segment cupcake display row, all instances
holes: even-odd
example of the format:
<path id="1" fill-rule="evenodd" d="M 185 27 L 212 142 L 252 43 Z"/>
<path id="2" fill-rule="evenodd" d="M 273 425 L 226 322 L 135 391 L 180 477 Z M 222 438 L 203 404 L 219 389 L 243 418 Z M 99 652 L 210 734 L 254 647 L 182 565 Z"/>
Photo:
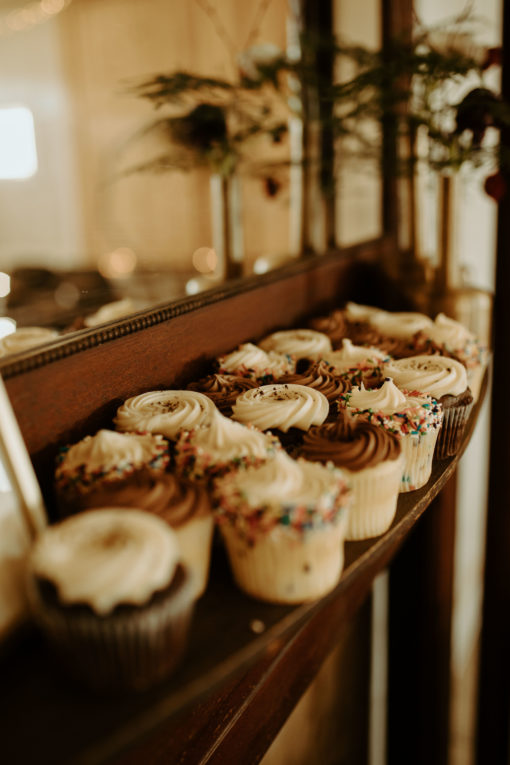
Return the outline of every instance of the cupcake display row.
<path id="1" fill-rule="evenodd" d="M 93 686 L 145 688 L 171 672 L 181 655 L 194 604 L 207 588 L 214 525 L 220 531 L 236 586 L 251 597 L 273 603 L 298 603 L 319 598 L 335 587 L 342 573 L 344 540 L 367 539 L 385 533 L 394 520 L 399 492 L 415 491 L 429 481 L 434 457 L 440 459 L 456 454 L 474 399 L 467 381 L 483 374 L 487 353 L 461 325 L 449 342 L 435 330 L 446 323 L 417 314 L 394 314 L 350 303 L 300 329 L 279 331 L 254 343 L 246 343 L 216 359 L 207 376 L 189 383 L 187 390 L 148 391 L 129 398 L 119 407 L 109 427 L 60 449 L 55 474 L 56 505 L 59 518 L 36 542 L 30 560 L 30 596 L 35 620 L 70 663 L 83 649 L 93 665 L 97 653 L 112 671 L 85 672 Z M 171 651 L 172 661 L 160 657 Z M 458 323 L 447 320 L 449 331 Z"/>

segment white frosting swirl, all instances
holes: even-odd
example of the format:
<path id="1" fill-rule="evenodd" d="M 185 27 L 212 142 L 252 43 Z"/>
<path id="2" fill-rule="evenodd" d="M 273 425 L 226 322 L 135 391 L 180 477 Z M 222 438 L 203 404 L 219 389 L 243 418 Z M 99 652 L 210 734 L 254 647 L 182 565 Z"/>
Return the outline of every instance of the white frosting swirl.
<path id="1" fill-rule="evenodd" d="M 365 389 L 363 384 L 359 387 L 353 387 L 349 395 L 349 407 L 357 409 L 366 410 L 370 409 L 381 412 L 385 414 L 392 414 L 396 412 L 401 411 L 408 405 L 408 400 L 405 394 L 395 385 L 391 379 L 387 379 L 379 389 Z"/>
<path id="2" fill-rule="evenodd" d="M 329 469 L 319 463 L 314 463 L 301 459 L 295 460 L 280 450 L 273 459 L 257 467 L 250 467 L 243 471 L 228 476 L 216 482 L 217 491 L 221 494 L 231 496 L 233 502 L 242 503 L 251 508 L 263 508 L 267 511 L 273 510 L 279 515 L 282 506 L 296 504 L 314 506 L 318 511 L 333 507 L 339 492 L 339 480 L 342 476 L 341 471 Z"/>
<path id="3" fill-rule="evenodd" d="M 291 354 L 298 358 L 307 358 L 316 359 L 332 350 L 331 340 L 326 334 L 310 329 L 295 329 L 275 332 L 266 337 L 259 343 L 259 347 L 266 351 L 276 351 L 282 353 Z"/>
<path id="4" fill-rule="evenodd" d="M 391 377 L 397 386 L 410 390 L 414 390 L 429 394 L 436 398 L 446 395 L 457 396 L 465 392 L 468 385 L 466 368 L 462 363 L 454 359 L 441 356 L 420 355 L 390 362 L 385 365 L 386 374 Z"/>
<path id="5" fill-rule="evenodd" d="M 40 327 L 23 327 L 18 329 L 14 332 L 0 339 L 0 357 L 10 354 L 21 352 L 36 346 L 50 341 L 58 337 L 58 332 L 51 329 Z"/>
<path id="6" fill-rule="evenodd" d="M 291 427 L 307 430 L 312 425 L 319 425 L 323 423 L 329 413 L 329 404 L 327 398 L 317 390 L 306 386 L 295 384 L 273 384 L 251 389 L 240 395 L 233 406 L 233 417 L 243 423 L 249 423 L 262 430 L 277 428 L 286 433 Z"/>
<path id="7" fill-rule="evenodd" d="M 266 352 L 253 343 L 246 343 L 241 345 L 234 351 L 218 359 L 220 372 L 252 377 L 257 378 L 269 375 L 276 377 L 295 371 L 295 360 L 285 354 L 274 351 Z"/>
<path id="8" fill-rule="evenodd" d="M 445 314 L 441 313 L 436 316 L 435 320 L 431 326 L 427 327 L 425 332 L 428 337 L 438 344 L 443 345 L 453 350 L 458 349 L 463 349 L 466 345 L 476 342 L 476 336 L 469 331 L 465 326 L 455 320 L 448 317 Z"/>
<path id="9" fill-rule="evenodd" d="M 148 464 L 165 449 L 165 441 L 161 435 L 129 433 L 118 433 L 112 430 L 102 429 L 93 436 L 89 435 L 79 442 L 69 447 L 56 471 L 57 481 L 60 476 L 74 471 L 84 465 L 87 472 L 91 474 L 97 471 L 107 472 L 118 469 L 127 464 L 133 467 L 141 467 Z"/>
<path id="10" fill-rule="evenodd" d="M 392 313 L 386 312 L 382 312 L 369 318 L 371 325 L 387 336 L 399 339 L 411 338 L 417 332 L 431 327 L 433 323 L 429 317 L 423 314 L 414 312 L 396 312 Z"/>
<path id="11" fill-rule="evenodd" d="M 87 604 L 99 615 L 109 614 L 119 604 L 145 604 L 154 593 L 171 584 L 179 558 L 179 549 L 175 534 L 167 523 L 155 515 L 134 509 L 114 508 L 87 511 L 71 517 L 56 525 L 47 527 L 37 540 L 31 552 L 29 565 L 32 573 L 53 583 L 62 602 L 66 604 Z"/>
<path id="12" fill-rule="evenodd" d="M 350 339 L 344 338 L 342 341 L 342 348 L 320 356 L 332 369 L 335 373 L 340 373 L 364 363 L 372 364 L 376 364 L 388 359 L 388 355 L 379 349 L 371 347 L 354 345 Z"/>
<path id="13" fill-rule="evenodd" d="M 118 430 L 125 431 L 147 431 L 162 434 L 171 439 L 175 439 L 181 430 L 194 428 L 207 422 L 217 409 L 211 399 L 201 393 L 187 390 L 165 390 L 144 393 L 130 398 L 118 409 L 114 422 Z"/>
<path id="14" fill-rule="evenodd" d="M 188 442 L 210 461 L 215 462 L 219 461 L 223 462 L 245 457 L 266 459 L 269 450 L 273 448 L 274 441 L 272 437 L 268 436 L 260 431 L 242 424 L 224 416 L 219 412 L 215 412 L 208 424 L 197 428 L 188 434 L 183 433 L 183 438 L 189 435 Z M 176 451 L 179 453 L 179 443 Z"/>
<path id="15" fill-rule="evenodd" d="M 370 321 L 372 317 L 374 317 L 378 315 L 388 313 L 377 307 L 358 304 L 349 300 L 345 307 L 345 313 L 348 319 L 355 321 Z"/>

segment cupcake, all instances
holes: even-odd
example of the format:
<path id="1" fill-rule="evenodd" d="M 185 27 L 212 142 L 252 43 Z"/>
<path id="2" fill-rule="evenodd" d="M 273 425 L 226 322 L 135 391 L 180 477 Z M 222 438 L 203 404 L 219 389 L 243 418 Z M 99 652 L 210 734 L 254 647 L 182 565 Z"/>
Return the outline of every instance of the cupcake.
<path id="1" fill-rule="evenodd" d="M 327 398 L 317 390 L 306 386 L 294 384 L 273 384 L 259 387 L 245 392 L 237 400 L 233 408 L 233 417 L 240 422 L 253 425 L 260 430 L 271 430 L 281 441 L 286 448 L 294 445 L 301 440 L 302 433 L 312 425 L 321 425 L 327 417 L 329 412 L 329 404 Z"/>
<path id="2" fill-rule="evenodd" d="M 8 355 L 22 352 L 51 341 L 58 337 L 58 332 L 49 328 L 39 327 L 22 327 L 7 336 L 0 338 L 0 358 Z"/>
<path id="3" fill-rule="evenodd" d="M 173 474 L 168 473 L 158 474 L 142 469 L 120 480 L 100 483 L 81 497 L 80 508 L 75 504 L 72 508 L 73 513 L 86 508 L 122 507 L 143 510 L 158 516 L 168 523 L 176 534 L 183 564 L 188 567 L 194 577 L 196 586 L 196 596 L 200 597 L 206 589 L 209 572 L 213 525 L 213 519 L 210 499 L 205 487 L 195 482 L 189 482 Z"/>
<path id="4" fill-rule="evenodd" d="M 390 362 L 386 366 L 386 372 L 400 388 L 417 390 L 430 395 L 439 401 L 443 410 L 443 423 L 438 436 L 435 455 L 439 460 L 454 455 L 459 449 L 466 424 L 473 405 L 473 397 L 467 383 L 467 371 L 462 363 L 453 359 L 437 355 L 433 356 L 422 355 Z"/>
<path id="5" fill-rule="evenodd" d="M 207 376 L 195 382 L 189 383 L 186 389 L 202 393 L 211 399 L 215 405 L 223 415 L 228 416 L 232 415 L 232 407 L 239 395 L 247 390 L 258 386 L 257 381 L 239 375 L 227 374 L 219 374 L 215 373 Z"/>
<path id="6" fill-rule="evenodd" d="M 245 425 L 225 417 L 217 411 L 206 425 L 181 433 L 175 447 L 175 460 L 176 470 L 184 477 L 197 480 L 214 478 L 231 470 L 243 469 L 251 465 L 257 465 L 272 457 L 280 446 L 279 440 L 270 434 L 266 434 L 254 427 Z"/>
<path id="7" fill-rule="evenodd" d="M 469 386 L 472 392 L 474 400 L 478 399 L 488 357 L 487 349 L 480 344 L 475 335 L 460 323 L 440 312 L 436 317 L 433 323 L 416 335 L 415 341 L 420 354 L 424 345 L 432 345 L 432 351 L 455 357 L 466 366 Z"/>
<path id="8" fill-rule="evenodd" d="M 331 372 L 337 375 L 341 375 L 348 379 L 353 386 L 362 384 L 369 387 L 374 387 L 382 383 L 384 379 L 384 363 L 389 361 L 389 356 L 378 348 L 354 345 L 350 339 L 343 339 L 341 348 L 323 355 L 322 359 L 328 366 Z"/>
<path id="9" fill-rule="evenodd" d="M 179 562 L 179 550 L 175 534 L 163 520 L 151 514 L 136 510 L 116 508 L 86 511 L 45 529 L 34 545 L 28 563 L 28 595 L 33 618 L 46 635 L 69 672 L 89 687 L 102 691 L 118 691 L 126 689 L 145 689 L 166 677 L 178 663 L 184 650 L 195 597 L 195 588 L 192 576 Z"/>
<path id="10" fill-rule="evenodd" d="M 332 347 L 330 339 L 326 334 L 310 329 L 295 329 L 280 331 L 270 334 L 258 343 L 259 347 L 266 351 L 275 351 L 293 356 L 297 359 L 302 359 L 304 358 L 314 360 L 331 351 Z"/>
<path id="11" fill-rule="evenodd" d="M 117 482 L 142 469 L 156 475 L 164 472 L 170 461 L 167 440 L 160 435 L 133 433 L 119 433 L 103 428 L 95 434 L 87 436 L 77 443 L 63 448 L 59 452 L 55 474 L 55 480 L 58 506 L 62 515 L 72 514 L 86 506 L 86 495 L 90 492 Z"/>
<path id="12" fill-rule="evenodd" d="M 371 325 L 380 332 L 383 336 L 396 339 L 411 339 L 417 332 L 427 330 L 432 324 L 432 320 L 424 314 L 413 312 L 392 312 L 380 311 L 372 316 L 369 320 Z"/>
<path id="13" fill-rule="evenodd" d="M 273 351 L 266 352 L 261 348 L 251 343 L 246 343 L 241 345 L 234 351 L 218 358 L 217 362 L 219 374 L 233 374 L 252 379 L 262 384 L 273 381 L 284 374 L 294 372 L 296 367 L 296 359 L 290 355 Z"/>
<path id="14" fill-rule="evenodd" d="M 377 536 L 388 530 L 395 516 L 404 460 L 398 436 L 371 423 L 360 419 L 352 420 L 342 417 L 333 423 L 326 423 L 319 427 L 312 427 L 304 437 L 300 453 L 306 460 L 325 463 L 331 462 L 343 470 L 352 488 L 352 501 L 346 535 L 346 540 L 359 540 Z"/>
<path id="15" fill-rule="evenodd" d="M 380 388 L 367 390 L 364 386 L 354 388 L 349 392 L 340 397 L 339 406 L 349 417 L 356 418 L 360 417 L 400 436 L 404 458 L 404 468 L 400 488 L 401 493 L 417 489 L 424 485 L 430 477 L 435 446 L 443 415 L 441 407 L 433 397 L 414 391 L 401 391 L 389 377 Z"/>
<path id="16" fill-rule="evenodd" d="M 114 422 L 118 431 L 145 431 L 161 434 L 174 441 L 182 429 L 189 429 L 206 422 L 217 409 L 209 397 L 197 392 L 186 390 L 166 390 L 146 392 L 127 399 L 118 410 Z"/>
<path id="17" fill-rule="evenodd" d="M 350 499 L 350 493 L 342 472 L 332 466 L 327 467 L 302 460 L 294 460 L 281 451 L 273 459 L 260 466 L 229 474 L 214 482 L 217 505 L 216 516 L 226 547 L 234 579 L 241 589 L 254 598 L 274 603 L 298 603 L 319 598 L 335 587 L 340 577 L 343 566 L 343 546 Z"/>
<path id="18" fill-rule="evenodd" d="M 290 374 L 278 378 L 277 384 L 293 384 L 304 385 L 315 389 L 327 397 L 330 406 L 330 412 L 332 403 L 337 401 L 339 396 L 351 389 L 352 384 L 348 378 L 344 375 L 335 374 L 333 369 L 326 361 L 322 360 L 311 364 L 300 373 Z"/>
<path id="19" fill-rule="evenodd" d="M 336 309 L 326 316 L 313 318 L 309 322 L 309 327 L 328 336 L 333 348 L 337 348 L 345 337 L 350 337 L 350 332 L 352 324 L 347 318 L 344 310 Z"/>

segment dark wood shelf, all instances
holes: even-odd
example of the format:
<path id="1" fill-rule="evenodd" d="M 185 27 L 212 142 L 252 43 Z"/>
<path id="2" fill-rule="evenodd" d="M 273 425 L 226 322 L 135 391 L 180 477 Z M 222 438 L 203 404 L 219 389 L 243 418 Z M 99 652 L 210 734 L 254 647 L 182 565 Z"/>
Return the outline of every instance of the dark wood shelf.
<path id="1" fill-rule="evenodd" d="M 2 695 L 6 707 L 2 716 L 2 752 L 7 762 L 44 765 L 74 762 L 105 762 L 112 758 L 136 762 L 127 752 L 153 752 L 146 762 L 222 762 L 221 753 L 227 744 L 236 754 L 236 761 L 257 762 L 254 752 L 263 752 L 336 642 L 343 625 L 366 598 L 376 575 L 386 567 L 419 519 L 455 471 L 460 456 L 436 462 L 429 483 L 420 490 L 400 495 L 396 517 L 389 532 L 379 538 L 346 544 L 346 560 L 342 578 L 336 589 L 320 601 L 295 607 L 274 606 L 257 602 L 243 595 L 233 584 L 221 546 L 214 549 L 210 586 L 196 609 L 188 651 L 181 668 L 167 683 L 144 694 L 101 699 L 75 688 L 59 671 L 42 640 L 35 634 L 27 634 L 1 659 Z M 472 413 L 463 446 L 464 451 L 475 425 L 481 401 Z M 257 636 L 250 627 L 254 620 L 264 623 L 264 632 Z M 263 716 L 264 740 L 253 741 L 259 734 Z M 249 731 L 242 728 L 249 719 Z"/>

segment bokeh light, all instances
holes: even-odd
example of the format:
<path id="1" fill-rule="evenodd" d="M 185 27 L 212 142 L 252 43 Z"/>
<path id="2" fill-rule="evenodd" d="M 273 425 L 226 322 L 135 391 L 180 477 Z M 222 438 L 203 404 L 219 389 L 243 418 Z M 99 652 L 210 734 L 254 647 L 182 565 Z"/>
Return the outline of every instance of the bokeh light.
<path id="1" fill-rule="evenodd" d="M 119 247 L 113 251 L 102 255 L 98 260 L 98 270 L 105 278 L 119 278 L 124 277 L 132 273 L 136 267 L 137 257 L 134 251 L 128 247 Z"/>
<path id="2" fill-rule="evenodd" d="M 212 273 L 216 269 L 218 262 L 218 258 L 214 249 L 210 247 L 200 247 L 193 253 L 192 262 L 195 269 L 201 273 L 206 274 Z"/>
<path id="3" fill-rule="evenodd" d="M 16 331 L 16 322 L 14 319 L 7 317 L 0 317 L 0 338 L 8 336 Z"/>
<path id="4" fill-rule="evenodd" d="M 10 293 L 11 287 L 11 280 L 9 275 L 4 272 L 0 272 L 0 298 L 6 297 Z"/>

